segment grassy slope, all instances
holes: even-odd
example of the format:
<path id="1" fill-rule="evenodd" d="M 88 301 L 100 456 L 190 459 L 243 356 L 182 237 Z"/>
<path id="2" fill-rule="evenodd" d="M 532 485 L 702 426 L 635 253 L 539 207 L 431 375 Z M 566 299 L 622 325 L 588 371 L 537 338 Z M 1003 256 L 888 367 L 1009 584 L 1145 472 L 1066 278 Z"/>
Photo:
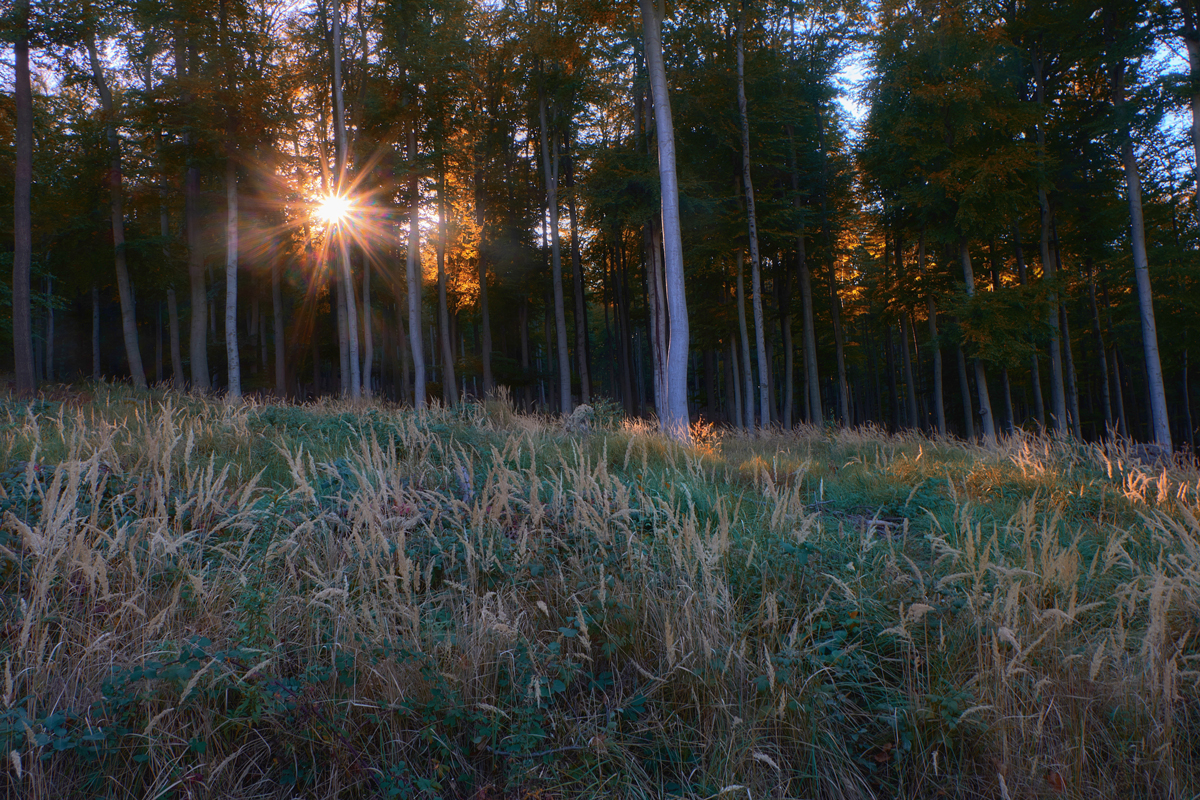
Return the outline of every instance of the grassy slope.
<path id="1" fill-rule="evenodd" d="M 8 796 L 687 797 L 1194 797 L 1200 790 L 1200 522 L 1200 474 L 1142 467 L 1123 452 L 1026 439 L 995 451 L 867 431 L 805 431 L 746 439 L 705 431 L 700 445 L 684 449 L 630 423 L 572 435 L 550 420 L 516 416 L 500 402 L 421 416 L 384 406 L 240 407 L 101 387 L 89 400 L 0 405 L 0 472 L 3 689 L 0 746 L 11 757 L 0 782 Z"/>

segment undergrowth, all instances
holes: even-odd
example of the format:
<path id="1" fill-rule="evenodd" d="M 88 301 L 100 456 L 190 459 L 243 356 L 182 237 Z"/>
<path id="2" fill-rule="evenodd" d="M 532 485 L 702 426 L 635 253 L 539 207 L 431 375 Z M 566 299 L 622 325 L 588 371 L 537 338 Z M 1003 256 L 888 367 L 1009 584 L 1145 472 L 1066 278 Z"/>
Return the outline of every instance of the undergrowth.
<path id="1" fill-rule="evenodd" d="M 100 387 L 86 403 L 5 400 L 0 406 L 0 658 L 3 662 L 0 734 L 7 797 L 200 797 L 565 798 L 586 797 L 1195 797 L 1200 790 L 1200 474 L 1185 465 L 1145 467 L 1119 442 L 1098 447 L 1023 436 L 993 450 L 872 430 L 801 429 L 750 438 L 703 427 L 685 448 L 641 423 L 600 416 L 582 433 L 552 419 L 518 415 L 501 400 L 417 413 L 381 404 L 242 405 Z"/>

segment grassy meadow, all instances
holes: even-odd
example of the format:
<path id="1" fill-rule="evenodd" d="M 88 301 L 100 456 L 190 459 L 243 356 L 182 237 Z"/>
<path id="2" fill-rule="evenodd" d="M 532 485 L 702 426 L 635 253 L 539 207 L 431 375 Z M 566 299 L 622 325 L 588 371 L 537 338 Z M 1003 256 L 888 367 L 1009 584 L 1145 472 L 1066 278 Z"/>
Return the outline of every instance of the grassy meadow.
<path id="1" fill-rule="evenodd" d="M 567 431 L 560 420 L 515 414 L 503 399 L 418 414 L 384 404 L 238 405 L 96 385 L 36 401 L 0 400 L 0 662 L 0 786 L 9 798 L 451 798 L 535 800 L 582 798 L 1197 798 L 1200 789 L 1200 474 L 1192 465 L 1145 466 L 1130 448 L 1015 437 L 994 450 L 872 430 L 802 429 L 751 438 L 702 426 L 687 448 L 601 408 L 589 431 Z"/>

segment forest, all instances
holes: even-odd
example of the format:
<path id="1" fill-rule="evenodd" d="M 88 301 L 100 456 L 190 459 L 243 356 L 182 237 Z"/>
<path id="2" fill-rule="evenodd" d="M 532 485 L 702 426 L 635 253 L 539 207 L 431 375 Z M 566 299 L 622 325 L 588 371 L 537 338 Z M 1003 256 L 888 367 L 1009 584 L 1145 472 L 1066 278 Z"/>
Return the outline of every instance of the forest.
<path id="1" fill-rule="evenodd" d="M 418 405 L 510 389 L 523 408 L 562 413 L 604 397 L 633 415 L 674 413 L 749 429 L 806 422 L 910 428 L 989 442 L 1018 426 L 1096 441 L 1111 432 L 1166 447 L 1194 445 L 1188 360 L 1197 292 L 1196 137 L 1188 123 L 1199 104 L 1200 42 L 1193 3 L 815 1 L 654 3 L 441 1 L 296 3 L 220 0 L 219 4 L 17 0 L 5 20 L 17 57 L 0 133 L 8 152 L 0 182 L 13 185 L 14 214 L 0 214 L 14 279 L 4 288 L 17 389 L 89 377 L 296 399 L 372 394 Z M 867 76 L 848 90 L 847 68 Z"/>

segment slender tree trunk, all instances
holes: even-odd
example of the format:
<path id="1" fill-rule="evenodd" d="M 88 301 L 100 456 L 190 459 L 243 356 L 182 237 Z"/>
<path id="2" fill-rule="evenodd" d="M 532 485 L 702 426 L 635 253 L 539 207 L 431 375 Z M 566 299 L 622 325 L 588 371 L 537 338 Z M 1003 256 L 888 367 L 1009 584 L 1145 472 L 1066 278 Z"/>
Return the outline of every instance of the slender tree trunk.
<path id="1" fill-rule="evenodd" d="M 189 163 L 185 175 L 185 203 L 184 218 L 187 244 L 190 299 L 189 326 L 189 344 L 191 383 L 193 390 L 208 392 L 211 387 L 207 347 L 207 321 L 209 310 L 200 211 L 200 179 L 191 134 L 185 130 L 183 137 Z M 188 44 L 182 24 L 177 28 L 175 43 L 175 69 L 177 82 L 185 84 Z M 182 91 L 181 100 L 185 107 L 192 102 L 191 91 Z"/>
<path id="2" fill-rule="evenodd" d="M 107 137 L 111 156 L 109 177 L 110 189 L 110 206 L 115 258 L 115 266 L 121 309 L 123 338 L 132 379 L 136 389 L 147 389 L 147 384 L 138 342 L 134 301 L 128 273 L 126 256 L 122 177 L 122 164 L 120 142 L 116 127 L 113 99 L 102 69 L 95 42 L 94 34 L 89 34 L 87 43 L 94 79 L 100 95 L 102 109 L 106 118 Z"/>
<path id="3" fill-rule="evenodd" d="M 807 261 L 804 226 L 801 220 L 796 230 L 797 262 L 801 293 L 806 401 L 806 415 L 809 422 L 815 424 L 823 421 L 824 415 L 822 407 L 816 345 L 811 274 Z M 787 129 L 789 140 L 789 157 L 794 206 L 798 220 L 802 219 L 798 169 L 795 153 L 794 128 L 790 124 Z"/>
<path id="4" fill-rule="evenodd" d="M 238 215 L 238 194 L 235 162 L 232 153 L 227 155 L 225 176 L 227 205 L 225 271 L 226 285 L 225 336 L 228 364 L 228 378 L 227 397 L 231 400 L 241 399 L 241 377 L 237 322 L 237 306 L 238 284 L 237 275 L 239 244 Z"/>
<path id="5" fill-rule="evenodd" d="M 334 308 L 338 347 L 340 396 L 345 397 L 350 397 L 350 374 L 348 336 L 346 315 L 345 286 L 341 278 L 340 265 L 333 277 L 334 289 Z"/>
<path id="6" fill-rule="evenodd" d="M 185 384 L 184 372 L 182 363 L 180 325 L 176 292 L 173 286 L 167 288 L 168 321 L 172 368 L 172 380 L 173 388 L 177 391 L 181 391 Z"/>
<path id="7" fill-rule="evenodd" d="M 417 170 L 417 142 L 415 121 L 410 121 L 407 133 L 407 141 L 410 166 L 409 191 L 410 195 L 409 230 L 406 270 L 408 304 L 409 336 L 414 376 L 414 408 L 419 410 L 426 407 L 426 374 L 422 335 L 421 308 L 422 278 L 420 268 L 420 241 L 419 218 L 420 200 Z"/>
<path id="8" fill-rule="evenodd" d="M 1079 408 L 1078 389 L 1071 342 L 1068 317 L 1065 305 L 1059 305 L 1060 327 L 1063 334 L 1062 345 L 1065 364 L 1067 397 L 1072 431 L 1076 438 L 1082 439 L 1082 425 Z"/>
<path id="9" fill-rule="evenodd" d="M 911 331 L 910 314 L 906 311 L 901 314 L 901 333 L 903 340 L 903 378 L 906 385 L 908 421 L 910 426 L 914 429 L 922 428 L 917 405 L 917 396 L 910 347 L 912 338 Z"/>
<path id="10" fill-rule="evenodd" d="M 94 381 L 100 381 L 102 376 L 101 370 L 100 347 L 100 312 L 99 289 L 94 282 L 91 289 L 92 313 L 92 377 Z"/>
<path id="11" fill-rule="evenodd" d="M 983 439 L 986 445 L 994 446 L 996 442 L 996 434 L 994 420 L 987 383 L 985 368 L 981 359 L 975 358 L 974 363 Z M 975 297 L 975 284 L 968 243 L 964 238 L 960 243 L 960 255 L 968 297 Z"/>
<path id="12" fill-rule="evenodd" d="M 943 355 L 938 340 L 937 315 L 935 299 L 930 288 L 926 288 L 925 298 L 927 314 L 927 325 L 933 353 L 933 389 L 936 424 L 938 435 L 944 437 L 947 433 L 944 397 Z M 924 281 L 928 281 L 925 271 L 926 249 L 926 230 L 922 227 L 918 243 L 918 271 Z"/>
<path id="13" fill-rule="evenodd" d="M 372 380 L 374 361 L 374 338 L 371 287 L 371 273 L 372 269 L 370 257 L 364 248 L 361 252 L 362 260 L 362 315 L 363 340 L 362 395 L 369 397 L 373 393 Z"/>
<path id="14" fill-rule="evenodd" d="M 729 349 L 729 368 L 733 399 L 734 421 L 735 427 L 745 430 L 746 428 L 741 386 L 742 382 L 737 348 L 731 338 Z"/>
<path id="15" fill-rule="evenodd" d="M 436 250 L 438 290 L 439 335 L 442 366 L 442 392 L 443 402 L 448 406 L 456 405 L 458 399 L 448 305 L 445 265 L 445 256 L 447 232 L 445 192 L 445 168 L 443 162 L 439 168 L 438 183 L 438 238 Z"/>
<path id="16" fill-rule="evenodd" d="M 639 0 L 643 23 L 645 54 L 654 104 L 661 190 L 662 222 L 665 263 L 665 280 L 669 321 L 669 346 L 667 376 L 667 417 L 660 421 L 663 431 L 682 441 L 691 441 L 687 400 L 687 374 L 689 351 L 689 325 L 686 301 L 672 115 L 670 106 L 661 39 L 661 22 L 653 0 Z"/>
<path id="17" fill-rule="evenodd" d="M 785 262 L 782 258 L 779 270 L 781 274 L 779 295 L 781 336 L 784 353 L 784 407 L 780 424 L 786 429 L 792 429 L 795 420 L 794 397 L 794 348 L 792 328 L 791 297 L 791 285 L 790 274 Z"/>
<path id="18" fill-rule="evenodd" d="M 742 164 L 743 170 L 742 178 L 745 194 L 751 267 L 751 282 L 758 374 L 758 389 L 761 425 L 765 428 L 769 426 L 771 419 L 770 407 L 771 401 L 767 378 L 768 368 L 765 340 L 761 271 L 754 192 L 751 174 L 751 167 L 748 114 L 744 82 L 744 42 L 745 10 L 743 6 L 742 16 L 737 28 L 736 58 L 737 64 L 737 84 L 738 102 L 741 126 Z"/>
<path id="19" fill-rule="evenodd" d="M 162 303 L 161 301 L 156 305 L 155 324 L 155 384 L 161 384 L 165 381 L 164 374 L 163 343 L 162 330 L 163 326 L 162 311 Z"/>
<path id="20" fill-rule="evenodd" d="M 567 161 L 566 184 L 568 192 L 568 206 L 571 242 L 571 256 L 575 311 L 576 353 L 581 385 L 581 403 L 587 404 L 591 402 L 592 391 L 589 360 L 590 350 L 588 336 L 587 308 L 580 247 L 574 173 L 574 150 L 569 150 Z"/>
<path id="21" fill-rule="evenodd" d="M 1121 127 L 1121 147 L 1128 201 L 1130 209 L 1131 233 L 1135 277 L 1140 313 L 1148 388 L 1150 399 L 1155 442 L 1166 452 L 1173 450 L 1158 343 L 1145 239 L 1139 174 L 1128 123 Z M 1112 93 L 1113 103 L 1119 116 L 1124 106 L 1124 62 L 1114 69 Z"/>
<path id="22" fill-rule="evenodd" d="M 1102 378 L 1100 382 L 1102 405 L 1105 417 L 1105 437 L 1110 438 L 1114 430 L 1114 423 L 1108 375 L 1107 353 L 1102 331 L 1101 323 L 1098 308 L 1095 277 L 1092 261 L 1089 257 L 1087 262 L 1089 281 L 1089 298 L 1092 315 L 1092 332 L 1096 343 L 1100 374 Z"/>
<path id="23" fill-rule="evenodd" d="M 1030 357 L 1030 364 L 1031 382 L 1033 394 L 1035 416 L 1039 425 L 1044 431 L 1045 427 L 1045 412 L 1038 356 L 1035 348 Z M 1028 285 L 1028 276 L 1023 251 L 1019 226 L 1014 222 L 1013 229 L 1013 241 L 1015 258 L 1017 266 L 1019 283 L 1023 287 Z"/>
<path id="24" fill-rule="evenodd" d="M 14 8 L 16 23 L 14 100 L 16 115 L 14 185 L 14 239 L 12 287 L 14 360 L 17 393 L 30 394 L 36 390 L 33 363 L 32 309 L 31 281 L 32 249 L 31 189 L 32 185 L 33 125 L 29 48 L 29 0 L 17 0 Z"/>
<path id="25" fill-rule="evenodd" d="M 736 268 L 736 297 L 741 348 L 741 356 L 740 365 L 744 388 L 743 420 L 745 429 L 752 431 L 755 429 L 755 397 L 753 389 L 753 379 L 751 363 L 749 338 L 745 312 L 744 283 L 743 274 L 744 256 L 742 250 L 738 248 L 735 252 Z"/>
<path id="26" fill-rule="evenodd" d="M 284 310 L 282 295 L 281 262 L 281 255 L 277 252 L 271 264 L 274 348 L 275 366 L 275 388 L 276 396 L 281 400 L 287 398 L 286 381 L 286 352 Z"/>
<path id="27" fill-rule="evenodd" d="M 828 154 L 825 147 L 824 128 L 824 118 L 818 105 L 815 112 L 819 151 L 822 159 L 820 178 L 820 194 L 822 233 L 826 252 L 831 318 L 834 337 L 837 372 L 837 389 L 838 411 L 842 425 L 849 425 L 849 396 L 845 355 L 844 338 L 841 317 L 841 303 L 838 291 L 836 268 L 836 259 L 830 226 L 828 207 Z"/>
<path id="28" fill-rule="evenodd" d="M 1067 434 L 1067 407 L 1060 342 L 1061 336 L 1058 312 L 1058 298 L 1055 284 L 1057 275 L 1055 264 L 1050 254 L 1051 211 L 1045 186 L 1039 183 L 1038 196 L 1040 212 L 1040 238 L 1039 247 L 1044 279 L 1051 287 L 1047 312 L 1048 323 L 1050 328 L 1051 404 L 1050 414 L 1053 428 L 1058 434 Z M 1039 50 L 1034 59 L 1036 102 L 1039 107 L 1045 107 L 1045 88 L 1044 59 Z M 1046 159 L 1045 124 L 1038 124 L 1036 131 L 1036 140 L 1039 159 Z"/>
<path id="29" fill-rule="evenodd" d="M 343 225 L 338 223 L 335 234 L 337 241 L 342 290 L 341 297 L 344 303 L 347 351 L 346 358 L 349 369 L 349 396 L 356 399 L 362 395 L 362 381 L 359 362 L 358 319 L 349 252 L 349 245 Z M 340 17 L 340 0 L 335 0 L 332 10 L 332 57 L 336 170 L 334 193 L 340 197 L 345 195 L 347 179 L 347 143 L 342 81 L 342 41 Z"/>
<path id="30" fill-rule="evenodd" d="M 666 416 L 667 359 L 669 344 L 668 324 L 661 252 L 661 240 L 657 220 L 651 219 L 643 227 L 643 235 L 645 262 L 647 321 L 650 349 L 652 386 L 656 416 L 661 420 Z"/>
<path id="31" fill-rule="evenodd" d="M 1194 425 L 1190 405 L 1190 396 L 1188 366 L 1188 349 L 1184 348 L 1183 354 L 1182 375 L 1183 404 L 1184 408 L 1188 454 L 1191 458 L 1195 459 Z"/>
<path id="32" fill-rule="evenodd" d="M 959 343 L 956 348 L 958 371 L 964 421 L 964 438 L 969 441 L 975 438 L 973 412 L 965 355 L 962 347 Z"/>
<path id="33" fill-rule="evenodd" d="M 539 114 L 541 137 L 541 147 L 550 233 L 553 303 L 561 414 L 568 414 L 572 411 L 571 374 L 562 279 L 558 197 L 559 156 L 557 132 L 552 132 L 549 128 L 547 116 L 547 102 L 544 94 L 539 93 Z"/>

